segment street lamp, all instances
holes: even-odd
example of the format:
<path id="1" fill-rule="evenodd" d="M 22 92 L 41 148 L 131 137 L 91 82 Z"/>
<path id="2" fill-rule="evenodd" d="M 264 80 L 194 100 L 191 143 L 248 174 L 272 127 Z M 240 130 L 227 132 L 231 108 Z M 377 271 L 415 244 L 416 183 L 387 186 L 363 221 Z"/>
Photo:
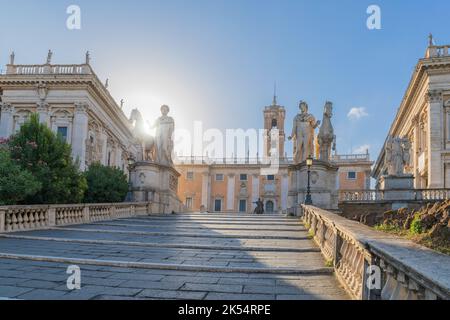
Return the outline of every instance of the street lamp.
<path id="1" fill-rule="evenodd" d="M 128 182 L 128 191 L 125 202 L 133 202 L 132 181 L 131 183 L 131 172 L 133 168 L 135 161 L 133 157 L 131 156 L 127 159 L 128 163 L 128 177 L 129 175 Z"/>
<path id="2" fill-rule="evenodd" d="M 312 205 L 312 199 L 310 191 L 310 177 L 311 167 L 313 163 L 313 159 L 311 155 L 306 159 L 307 171 L 307 177 L 308 175 L 307 182 L 307 193 L 306 195 L 304 204 L 307 205 Z"/>

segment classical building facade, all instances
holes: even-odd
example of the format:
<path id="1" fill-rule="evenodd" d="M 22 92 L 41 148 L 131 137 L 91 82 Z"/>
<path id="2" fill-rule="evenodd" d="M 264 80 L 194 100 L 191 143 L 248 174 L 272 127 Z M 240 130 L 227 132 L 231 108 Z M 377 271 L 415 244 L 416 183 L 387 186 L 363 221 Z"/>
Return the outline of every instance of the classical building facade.
<path id="1" fill-rule="evenodd" d="M 430 42 L 424 58 L 419 60 L 413 73 L 408 87 L 388 134 L 388 137 L 394 137 L 407 138 L 411 146 L 410 163 L 406 166 L 405 173 L 414 174 L 414 187 L 418 189 L 450 188 L 450 64 L 449 45 L 441 46 L 434 45 L 430 35 Z M 385 161 L 385 148 L 383 148 L 375 164 L 372 175 L 377 181 L 382 176 L 387 174 L 387 167 Z"/>
<path id="2" fill-rule="evenodd" d="M 114 100 L 108 90 L 108 85 L 101 82 L 91 68 L 89 55 L 87 52 L 85 63 L 74 65 L 57 65 L 51 64 L 51 52 L 49 52 L 46 63 L 41 65 L 21 65 L 15 64 L 14 52 L 11 56 L 5 74 L 0 75 L 0 138 L 7 138 L 19 130 L 21 126 L 32 113 L 38 113 L 40 121 L 50 127 L 53 131 L 58 133 L 71 144 L 74 158 L 78 158 L 82 171 L 93 162 L 99 162 L 105 165 L 114 166 L 127 172 L 127 158 L 137 155 L 139 147 L 133 135 L 133 125 L 127 118 L 118 104 Z"/>
<path id="3" fill-rule="evenodd" d="M 263 201 L 266 212 L 281 212 L 289 207 L 288 201 L 290 181 L 288 167 L 293 164 L 293 159 L 286 156 L 285 149 L 285 110 L 283 106 L 278 105 L 275 96 L 272 105 L 263 108 L 263 124 L 269 138 L 273 129 L 278 130 L 279 138 L 276 154 L 279 158 L 278 171 L 274 174 L 263 174 L 262 169 L 267 166 L 267 158 L 273 157 L 273 149 L 270 145 L 270 139 L 267 139 L 263 157 L 259 158 L 229 159 L 209 159 L 205 157 L 179 157 L 176 163 L 176 170 L 180 172 L 178 196 L 188 210 L 195 211 L 224 212 L 235 212 L 250 213 L 254 211 L 255 203 L 259 198 Z M 360 155 L 335 155 L 331 156 L 331 162 L 338 166 L 338 190 L 363 190 L 369 188 L 372 162 L 368 153 Z"/>

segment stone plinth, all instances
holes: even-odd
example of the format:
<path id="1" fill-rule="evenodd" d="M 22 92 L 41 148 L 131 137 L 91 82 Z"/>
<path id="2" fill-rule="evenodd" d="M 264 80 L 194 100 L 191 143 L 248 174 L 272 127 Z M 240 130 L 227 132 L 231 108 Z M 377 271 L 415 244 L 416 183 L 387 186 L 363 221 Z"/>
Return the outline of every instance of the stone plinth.
<path id="1" fill-rule="evenodd" d="M 404 174 L 406 175 L 389 175 L 381 176 L 379 182 L 380 190 L 384 190 L 384 200 L 413 200 L 415 196 L 414 189 L 414 175 Z"/>
<path id="2" fill-rule="evenodd" d="M 138 202 L 147 201 L 151 201 L 158 208 L 152 208 L 152 212 L 166 213 L 179 212 L 182 210 L 182 204 L 177 195 L 179 173 L 172 167 L 158 164 L 152 162 L 144 161 L 135 163 L 131 176 L 133 195 L 133 200 Z"/>
<path id="3" fill-rule="evenodd" d="M 310 186 L 313 205 L 325 209 L 338 209 L 337 173 L 338 167 L 324 161 L 318 160 L 314 160 L 310 170 Z M 294 208 L 304 203 L 307 191 L 308 168 L 305 161 L 296 165 L 289 166 L 290 183 L 289 192 L 289 207 Z"/>

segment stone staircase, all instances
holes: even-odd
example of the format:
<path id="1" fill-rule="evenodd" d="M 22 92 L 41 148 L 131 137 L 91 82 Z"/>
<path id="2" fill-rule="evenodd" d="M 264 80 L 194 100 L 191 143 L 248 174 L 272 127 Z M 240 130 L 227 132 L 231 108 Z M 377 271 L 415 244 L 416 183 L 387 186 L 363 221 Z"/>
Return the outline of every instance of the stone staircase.
<path id="1" fill-rule="evenodd" d="M 214 213 L 188 213 L 172 215 L 140 216 L 39 230 L 0 235 L 0 295 L 7 298 L 32 299 L 236 299 L 349 299 L 333 275 L 333 269 L 325 266 L 325 261 L 318 247 L 308 238 L 308 233 L 298 218 L 291 218 L 276 214 L 259 215 Z M 66 286 L 68 265 L 78 265 L 81 270 L 81 290 L 69 291 Z"/>

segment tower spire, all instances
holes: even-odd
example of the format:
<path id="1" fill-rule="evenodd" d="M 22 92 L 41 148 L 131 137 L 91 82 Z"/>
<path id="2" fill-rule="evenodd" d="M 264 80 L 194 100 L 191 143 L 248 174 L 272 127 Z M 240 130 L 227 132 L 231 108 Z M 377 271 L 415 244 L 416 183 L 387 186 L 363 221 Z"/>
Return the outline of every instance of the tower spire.
<path id="1" fill-rule="evenodd" d="M 276 80 L 274 83 L 274 92 L 272 105 L 275 106 L 277 105 L 277 99 L 276 90 L 277 92 Z"/>

